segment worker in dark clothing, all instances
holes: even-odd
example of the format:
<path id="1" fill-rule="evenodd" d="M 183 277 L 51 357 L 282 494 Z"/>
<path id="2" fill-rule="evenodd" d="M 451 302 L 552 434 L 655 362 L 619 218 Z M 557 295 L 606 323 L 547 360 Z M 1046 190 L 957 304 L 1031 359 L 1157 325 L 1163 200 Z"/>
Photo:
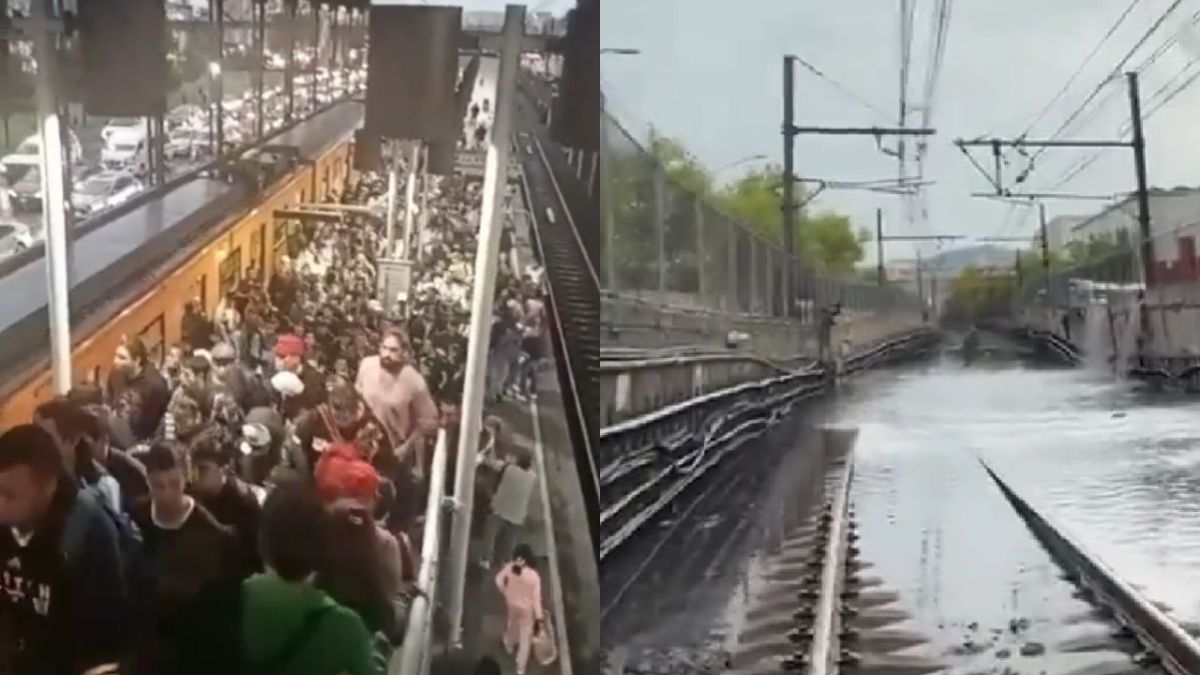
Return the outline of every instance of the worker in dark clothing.
<path id="1" fill-rule="evenodd" d="M 0 597 L 0 672 L 45 675 L 77 675 L 84 672 L 114 672 L 127 648 L 126 636 L 130 628 L 117 531 L 92 493 L 78 490 L 75 481 L 67 475 L 57 443 L 48 431 L 33 425 L 19 425 L 0 435 L 0 540 L 0 560 L 4 567 Z"/>
<path id="2" fill-rule="evenodd" d="M 209 429 L 193 440 L 189 446 L 191 473 L 190 492 L 220 523 L 233 530 L 237 540 L 237 555 L 242 576 L 247 577 L 262 570 L 257 548 L 258 526 L 260 511 L 259 499 L 249 485 L 237 478 L 232 469 L 236 448 L 216 429 Z"/>
<path id="3" fill-rule="evenodd" d="M 110 393 L 117 406 L 117 413 L 127 418 L 136 440 L 141 441 L 148 439 L 154 434 L 169 404 L 171 393 L 165 380 L 150 360 L 144 343 L 139 339 L 135 339 L 118 347 L 114 356 L 114 366 L 110 379 Z"/>
<path id="4" fill-rule="evenodd" d="M 197 309 L 196 304 L 188 301 L 184 306 L 184 314 L 181 320 L 181 334 L 184 342 L 194 349 L 202 349 L 209 350 L 212 346 L 212 325 Z"/>
<path id="5" fill-rule="evenodd" d="M 235 672 L 237 665 L 236 625 L 240 609 L 237 603 L 241 578 L 238 567 L 233 533 L 185 491 L 185 458 L 182 449 L 175 443 L 155 443 L 144 456 L 152 493 L 149 502 L 140 505 L 133 513 L 145 540 L 145 553 L 153 575 L 153 587 L 148 592 L 153 618 L 137 638 L 135 673 L 140 675 Z"/>
<path id="6" fill-rule="evenodd" d="M 823 308 L 818 322 L 818 361 L 823 364 L 831 362 L 834 356 L 832 349 L 832 335 L 837 317 L 840 313 L 840 303 L 835 303 Z"/>

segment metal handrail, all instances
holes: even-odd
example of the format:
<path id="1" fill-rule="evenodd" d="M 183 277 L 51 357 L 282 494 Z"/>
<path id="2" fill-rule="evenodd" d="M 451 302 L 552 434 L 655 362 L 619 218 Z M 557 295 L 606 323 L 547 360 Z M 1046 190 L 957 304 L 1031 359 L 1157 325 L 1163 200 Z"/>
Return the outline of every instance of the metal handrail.
<path id="1" fill-rule="evenodd" d="M 442 536 L 441 529 L 447 459 L 447 437 L 444 429 L 439 429 L 435 450 L 431 464 L 430 477 L 421 550 L 421 560 L 416 583 L 418 594 L 412 599 L 399 659 L 393 659 L 388 675 L 419 675 L 428 670 L 428 664 L 433 652 L 431 645 L 434 604 L 437 588 Z"/>

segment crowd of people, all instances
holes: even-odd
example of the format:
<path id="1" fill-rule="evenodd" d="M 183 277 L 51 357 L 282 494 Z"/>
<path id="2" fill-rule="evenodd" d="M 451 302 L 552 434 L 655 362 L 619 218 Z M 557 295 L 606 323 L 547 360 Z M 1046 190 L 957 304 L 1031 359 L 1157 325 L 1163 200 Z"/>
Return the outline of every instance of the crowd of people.
<path id="1" fill-rule="evenodd" d="M 403 638 L 408 606 L 415 593 L 431 451 L 439 428 L 454 436 L 462 392 L 480 183 L 452 175 L 435 186 L 409 298 L 401 306 L 381 304 L 376 293 L 376 258 L 382 247 L 382 223 L 363 215 L 295 221 L 273 274 L 251 267 L 210 316 L 198 300 L 184 306 L 180 341 L 155 354 L 138 338 L 119 346 L 104 382 L 87 382 L 37 408 L 34 420 L 0 434 L 0 544 L 3 592 L 0 596 L 0 673 L 72 674 L 262 673 L 328 675 L 379 674 Z M 531 458 L 509 439 L 500 421 L 488 418 L 479 529 L 485 542 L 480 562 L 490 569 L 510 611 L 504 642 L 523 674 L 534 637 L 545 629 L 535 557 L 512 533 L 523 522 L 533 484 Z M 546 320 L 536 276 L 509 262 L 500 275 L 488 379 L 491 398 L 534 396 L 537 364 L 543 357 Z M 378 201 L 384 187 L 379 176 L 364 175 L 338 197 L 346 204 Z"/>

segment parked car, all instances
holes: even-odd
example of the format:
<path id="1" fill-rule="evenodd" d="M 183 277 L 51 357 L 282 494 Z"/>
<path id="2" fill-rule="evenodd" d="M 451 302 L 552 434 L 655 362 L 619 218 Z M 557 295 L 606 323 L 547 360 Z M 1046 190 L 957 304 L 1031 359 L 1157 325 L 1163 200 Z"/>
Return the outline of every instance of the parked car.
<path id="1" fill-rule="evenodd" d="M 41 136 L 36 134 L 25 138 L 17 147 L 14 152 L 0 159 L 0 166 L 3 170 L 6 183 L 11 186 L 19 182 L 24 174 L 34 168 L 40 166 Z M 70 141 L 70 154 L 73 166 L 82 166 L 83 158 L 82 147 L 76 134 L 71 130 L 68 137 Z"/>
<path id="2" fill-rule="evenodd" d="M 8 194 L 11 209 L 15 212 L 40 212 L 42 208 L 43 197 L 42 188 L 41 172 L 39 166 L 34 166 L 22 174 L 19 180 L 9 185 Z"/>
<path id="3" fill-rule="evenodd" d="M 124 134 L 113 134 L 101 150 L 101 163 L 104 168 L 112 170 L 130 168 L 140 172 L 145 171 L 149 161 L 148 152 L 148 139 L 143 129 L 140 133 L 134 131 Z"/>
<path id="4" fill-rule="evenodd" d="M 0 258 L 9 257 L 32 247 L 36 240 L 30 232 L 28 226 L 14 221 L 0 221 Z"/>
<path id="5" fill-rule="evenodd" d="M 207 129 L 191 127 L 182 127 L 171 132 L 164 145 L 164 153 L 167 158 L 177 160 L 181 159 L 194 160 L 210 154 L 210 135 Z"/>
<path id="6" fill-rule="evenodd" d="M 146 133 L 146 121 L 142 118 L 131 117 L 127 118 L 113 118 L 108 121 L 101 131 L 101 138 L 107 144 L 113 136 L 127 136 L 139 132 L 144 136 Z"/>
<path id="7" fill-rule="evenodd" d="M 122 203 L 133 197 L 144 189 L 143 183 L 128 173 L 115 171 L 102 171 L 76 185 L 71 197 L 71 204 L 75 212 L 81 216 L 87 216 Z"/>

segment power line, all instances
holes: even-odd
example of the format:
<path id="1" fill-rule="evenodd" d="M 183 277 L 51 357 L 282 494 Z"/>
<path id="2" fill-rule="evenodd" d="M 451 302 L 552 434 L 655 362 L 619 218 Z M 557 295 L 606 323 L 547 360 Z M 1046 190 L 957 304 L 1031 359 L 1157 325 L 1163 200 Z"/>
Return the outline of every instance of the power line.
<path id="1" fill-rule="evenodd" d="M 1200 69 L 1197 69 L 1182 83 L 1161 100 L 1144 115 L 1142 119 L 1147 120 L 1164 107 L 1172 100 L 1197 81 L 1200 77 Z M 1101 149 L 1091 154 L 1067 172 L 1051 189 L 1057 189 L 1071 180 L 1095 163 L 1104 153 L 1108 149 Z M 1165 85 L 1158 90 L 1156 94 L 1162 91 L 1191 67 L 1200 61 L 1194 59 L 1190 62 Z M 1123 139 L 1129 132 L 1133 120 L 1126 120 L 1119 133 Z"/>
<path id="2" fill-rule="evenodd" d="M 1133 56 L 1161 27 L 1175 10 L 1179 7 L 1183 0 L 1173 0 L 1172 4 L 1165 9 L 1150 27 L 1118 63 L 1087 96 L 1081 105 L 1076 108 L 1050 137 L 1056 138 L 1062 135 L 1104 88 L 1115 80 L 1121 71 Z M 1026 179 L 1033 169 L 1036 161 L 1045 151 L 1044 147 L 1038 150 L 1029 158 L 1026 169 L 1022 172 L 1022 176 Z"/>
<path id="3" fill-rule="evenodd" d="M 1092 61 L 1120 27 L 1131 13 L 1143 0 L 1133 0 L 1126 8 L 1082 62 L 1059 91 L 1051 99 L 1034 118 L 1020 135 L 1022 138 L 1028 135 L 1032 130 L 1061 98 L 1066 95 L 1070 88 L 1082 73 L 1088 64 Z"/>
<path id="4" fill-rule="evenodd" d="M 882 117 L 890 120 L 890 116 L 879 108 L 854 92 L 813 65 L 801 57 L 793 54 L 797 62 L 813 74 L 824 80 L 829 84 L 841 92 Z"/>

